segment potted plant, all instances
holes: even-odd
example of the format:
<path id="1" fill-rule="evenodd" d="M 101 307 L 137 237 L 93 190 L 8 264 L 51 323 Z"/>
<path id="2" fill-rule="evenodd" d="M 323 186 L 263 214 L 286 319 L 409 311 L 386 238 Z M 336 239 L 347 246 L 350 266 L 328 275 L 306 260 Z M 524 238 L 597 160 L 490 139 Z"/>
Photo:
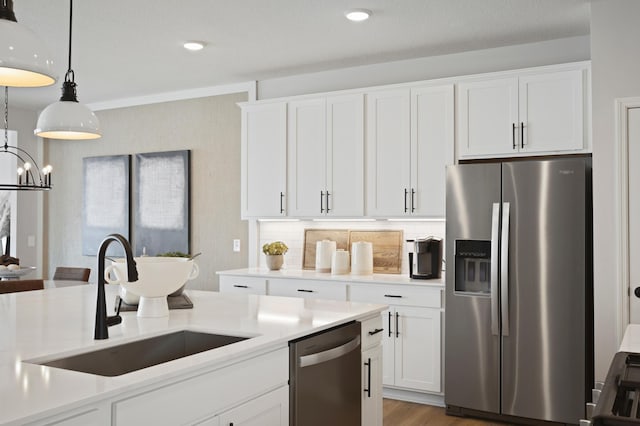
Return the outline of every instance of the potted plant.
<path id="1" fill-rule="evenodd" d="M 267 265 L 270 270 L 278 270 L 282 267 L 284 254 L 288 251 L 288 247 L 284 242 L 280 241 L 274 241 L 276 242 L 267 243 L 263 245 L 262 250 L 266 257 L 266 261 Z"/>

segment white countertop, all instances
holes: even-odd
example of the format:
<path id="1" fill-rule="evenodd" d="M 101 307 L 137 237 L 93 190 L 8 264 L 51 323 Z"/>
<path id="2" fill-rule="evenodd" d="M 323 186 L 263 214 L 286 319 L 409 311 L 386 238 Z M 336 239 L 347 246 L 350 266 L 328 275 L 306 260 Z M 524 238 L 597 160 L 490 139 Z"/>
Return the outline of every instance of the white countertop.
<path id="1" fill-rule="evenodd" d="M 640 353 L 640 324 L 629 324 L 626 329 L 623 339 L 619 348 L 619 352 L 633 352 Z"/>
<path id="2" fill-rule="evenodd" d="M 217 271 L 217 275 L 243 276 L 251 276 L 271 278 L 303 279 L 312 280 L 322 280 L 348 283 L 385 284 L 391 284 L 434 287 L 445 288 L 445 276 L 443 271 L 441 278 L 424 280 L 420 279 L 411 279 L 407 274 L 382 274 L 360 275 L 347 274 L 341 275 L 333 275 L 329 273 L 316 272 L 315 270 L 285 269 L 274 271 L 262 268 L 247 268 L 241 269 L 222 271 Z"/>
<path id="3" fill-rule="evenodd" d="M 286 346 L 290 340 L 343 323 L 373 316 L 387 307 L 382 305 L 264 296 L 229 294 L 190 290 L 184 291 L 194 303 L 194 309 L 171 310 L 168 318 L 138 318 L 135 312 L 122 312 L 123 323 L 109 328 L 109 339 L 98 341 L 93 339 L 95 315 L 96 285 L 83 285 L 0 295 L 0 424 L 20 424 L 49 416 L 90 403 L 112 397 L 143 386 L 178 377 L 203 368 L 213 367 Z M 42 361 L 110 346 L 136 339 L 184 329 L 252 337 L 234 344 L 116 377 L 105 377 L 37 365 L 25 361 L 37 359 Z M 113 313 L 118 286 L 106 286 L 108 314 Z"/>

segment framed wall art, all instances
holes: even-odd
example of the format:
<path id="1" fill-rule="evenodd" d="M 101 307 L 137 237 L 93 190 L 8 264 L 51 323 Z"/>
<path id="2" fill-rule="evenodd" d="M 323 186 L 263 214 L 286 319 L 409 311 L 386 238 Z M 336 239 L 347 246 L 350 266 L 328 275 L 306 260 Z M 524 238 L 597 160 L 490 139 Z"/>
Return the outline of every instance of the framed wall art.
<path id="1" fill-rule="evenodd" d="M 145 153 L 135 155 L 135 172 L 134 195 L 135 202 L 134 231 L 134 250 L 136 257 L 144 254 L 152 256 L 168 252 L 178 252 L 189 253 L 190 249 L 190 150 L 185 150 L 167 152 Z"/>
<path id="2" fill-rule="evenodd" d="M 108 234 L 119 233 L 129 240 L 130 226 L 130 175 L 131 155 L 118 155 L 113 156 L 87 157 L 83 159 L 83 204 L 82 209 L 83 231 L 82 235 L 83 255 L 92 256 L 97 254 L 101 243 Z M 118 244 L 111 244 L 106 252 L 110 256 L 123 256 L 124 252 Z"/>

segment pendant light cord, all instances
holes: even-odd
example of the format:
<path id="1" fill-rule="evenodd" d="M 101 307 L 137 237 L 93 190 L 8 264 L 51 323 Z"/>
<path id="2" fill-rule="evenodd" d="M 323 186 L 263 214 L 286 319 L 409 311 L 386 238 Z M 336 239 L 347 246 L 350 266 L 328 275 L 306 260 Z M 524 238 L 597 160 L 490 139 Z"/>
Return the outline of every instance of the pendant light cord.
<path id="1" fill-rule="evenodd" d="M 4 150 L 7 151 L 8 147 L 8 88 L 9 87 L 5 86 L 4 108 Z"/>
<path id="2" fill-rule="evenodd" d="M 70 0 L 69 26 L 69 33 L 68 64 L 68 68 L 67 73 L 65 76 L 65 81 L 74 81 L 74 73 L 71 67 L 72 59 L 72 28 L 73 6 L 73 0 Z M 71 80 L 67 79 L 71 76 Z"/>

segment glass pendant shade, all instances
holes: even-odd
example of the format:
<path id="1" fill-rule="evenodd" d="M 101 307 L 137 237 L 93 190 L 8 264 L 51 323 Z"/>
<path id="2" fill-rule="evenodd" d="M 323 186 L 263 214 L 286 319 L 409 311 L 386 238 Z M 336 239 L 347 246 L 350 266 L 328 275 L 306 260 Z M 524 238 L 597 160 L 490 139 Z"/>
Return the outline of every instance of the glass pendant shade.
<path id="1" fill-rule="evenodd" d="M 82 140 L 85 139 L 96 139 L 101 137 L 99 121 L 97 117 L 88 107 L 75 101 L 65 101 L 61 100 L 47 106 L 40 114 L 37 123 L 37 127 L 34 132 L 38 136 L 51 139 Z"/>
<path id="2" fill-rule="evenodd" d="M 32 31 L 16 22 L 1 16 L 0 21 L 0 86 L 17 87 L 37 87 L 48 86 L 56 82 L 52 69 L 53 65 L 52 58 L 45 45 Z"/>

